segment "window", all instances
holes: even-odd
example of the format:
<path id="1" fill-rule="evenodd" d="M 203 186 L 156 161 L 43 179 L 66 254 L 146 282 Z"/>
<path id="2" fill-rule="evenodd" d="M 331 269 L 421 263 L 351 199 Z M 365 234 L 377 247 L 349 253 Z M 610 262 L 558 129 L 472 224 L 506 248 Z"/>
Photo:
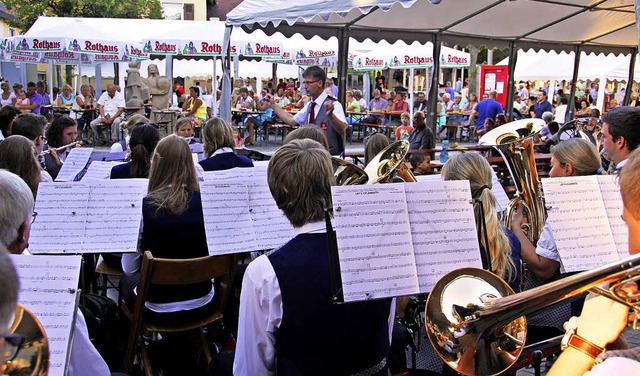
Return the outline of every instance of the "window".
<path id="1" fill-rule="evenodd" d="M 162 6 L 164 19 L 171 20 L 183 20 L 183 4 L 179 3 L 162 2 Z"/>
<path id="2" fill-rule="evenodd" d="M 15 36 L 16 34 L 16 30 L 13 28 L 9 28 L 9 36 Z"/>
<path id="3" fill-rule="evenodd" d="M 184 4 L 184 20 L 193 20 L 195 19 L 194 14 L 194 4 Z"/>

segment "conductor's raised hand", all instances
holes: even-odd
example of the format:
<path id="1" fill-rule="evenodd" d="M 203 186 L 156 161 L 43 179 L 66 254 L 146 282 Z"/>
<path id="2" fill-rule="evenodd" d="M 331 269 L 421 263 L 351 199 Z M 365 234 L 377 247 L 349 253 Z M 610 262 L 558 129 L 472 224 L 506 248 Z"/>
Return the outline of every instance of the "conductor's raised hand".
<path id="1" fill-rule="evenodd" d="M 325 109 L 328 116 L 331 116 L 334 110 L 334 106 L 333 102 L 329 101 L 328 101 L 324 103 Z"/>

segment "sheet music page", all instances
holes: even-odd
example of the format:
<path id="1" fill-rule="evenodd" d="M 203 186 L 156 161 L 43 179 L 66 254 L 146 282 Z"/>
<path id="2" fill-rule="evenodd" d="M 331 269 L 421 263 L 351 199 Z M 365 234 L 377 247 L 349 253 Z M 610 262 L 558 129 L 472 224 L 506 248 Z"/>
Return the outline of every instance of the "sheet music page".
<path id="1" fill-rule="evenodd" d="M 405 183 L 405 190 L 419 282 L 421 293 L 428 293 L 439 279 L 450 271 L 465 267 L 482 268 L 481 256 L 478 240 L 469 184 L 468 180 L 456 180 L 452 181 L 435 181 L 412 183 Z"/>
<path id="2" fill-rule="evenodd" d="M 510 200 L 495 173 L 492 169 L 493 176 L 492 177 L 492 186 L 491 190 L 497 200 L 496 211 L 500 212 L 505 210 Z M 415 177 L 418 182 L 429 181 L 442 181 L 442 175 L 438 174 L 434 174 L 432 175 L 419 175 Z"/>
<path id="3" fill-rule="evenodd" d="M 216 255 L 245 252 L 259 249 L 249 209 L 249 195 L 246 181 L 225 182 L 213 180 L 209 180 L 200 183 L 203 212 L 207 242 L 210 255 Z"/>
<path id="4" fill-rule="evenodd" d="M 84 237 L 88 211 L 87 207 L 90 189 L 88 184 L 79 182 L 68 182 L 66 183 L 40 183 L 34 209 L 37 215 L 31 227 L 29 243 L 29 251 L 34 254 L 45 253 L 79 253 L 84 252 Z"/>
<path id="5" fill-rule="evenodd" d="M 508 203 L 509 205 L 510 200 L 498 178 L 494 170 L 491 168 L 492 176 L 492 186 L 491 191 L 495 196 L 497 201 L 496 210 L 499 212 L 506 210 Z"/>
<path id="6" fill-rule="evenodd" d="M 81 181 L 98 180 L 109 179 L 111 170 L 115 166 L 123 163 L 124 162 L 106 161 L 95 161 L 90 163 L 86 173 L 82 178 Z"/>
<path id="7" fill-rule="evenodd" d="M 628 229 L 626 222 L 622 219 L 623 205 L 622 199 L 616 175 L 596 175 L 602 196 L 610 227 L 617 250 L 619 258 L 622 259 L 629 256 Z"/>
<path id="8" fill-rule="evenodd" d="M 274 200 L 268 187 L 267 178 L 267 166 L 260 166 L 251 168 L 236 168 L 227 170 L 206 172 L 204 178 L 206 182 L 210 180 L 216 180 L 229 183 L 239 181 L 246 182 L 249 189 L 249 209 L 258 245 L 256 250 L 269 250 L 280 246 L 284 244 L 294 236 L 293 227 L 282 211 L 278 207 Z"/>
<path id="9" fill-rule="evenodd" d="M 84 246 L 83 253 L 135 252 L 137 248 L 140 225 L 142 214 L 142 201 L 147 192 L 148 179 L 108 179 L 91 181 L 89 199 L 87 204 L 88 208 L 88 213 L 84 238 Z"/>
<path id="10" fill-rule="evenodd" d="M 87 164 L 94 148 L 77 147 L 72 149 L 69 154 L 66 158 L 55 181 L 60 182 L 69 181 L 73 181 L 76 175 L 82 171 Z"/>
<path id="11" fill-rule="evenodd" d="M 545 195 L 546 206 L 551 208 L 548 211 L 548 219 L 557 248 L 565 271 L 570 272 L 587 270 L 618 260 L 618 252 L 610 229 L 607 215 L 596 176 L 573 176 L 560 178 L 548 178 L 542 179 Z"/>
<path id="12" fill-rule="evenodd" d="M 81 256 L 55 256 L 51 255 L 39 256 L 11 255 L 12 260 L 17 270 L 20 283 L 19 302 L 32 312 L 44 328 L 48 340 L 50 352 L 50 362 L 48 375 L 52 376 L 65 375 L 66 361 L 69 354 L 70 344 L 75 320 L 77 289 L 79 279 L 81 260 Z"/>
<path id="13" fill-rule="evenodd" d="M 344 297 L 344 302 L 357 301 L 414 294 L 419 292 L 418 278 L 412 240 L 404 184 L 390 184 L 341 186 L 332 186 L 332 191 L 335 225 Z"/>

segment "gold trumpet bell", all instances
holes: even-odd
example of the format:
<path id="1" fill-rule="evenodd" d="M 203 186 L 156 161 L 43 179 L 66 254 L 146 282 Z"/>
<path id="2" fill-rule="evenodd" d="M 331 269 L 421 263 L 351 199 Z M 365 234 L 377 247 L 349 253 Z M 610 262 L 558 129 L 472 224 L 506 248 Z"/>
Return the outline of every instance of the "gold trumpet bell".
<path id="1" fill-rule="evenodd" d="M 409 150 L 410 143 L 404 139 L 393 143 L 388 146 L 376 155 L 367 165 L 364 170 L 368 177 L 368 184 L 384 183 L 390 180 L 397 176 L 404 182 L 416 182 L 417 180 L 411 171 L 406 167 L 405 158 Z"/>
<path id="2" fill-rule="evenodd" d="M 43 327 L 31 312 L 22 305 L 17 305 L 14 321 L 9 330 L 9 334 L 16 334 L 24 337 L 24 342 L 12 360 L 8 361 L 0 366 L 0 375 L 39 376 L 47 375 L 49 367 L 49 347 L 47 338 Z"/>
<path id="3" fill-rule="evenodd" d="M 499 374 L 510 368 L 517 360 L 523 350 L 526 337 L 526 318 L 522 316 L 501 325 L 493 320 L 482 320 L 484 304 L 514 293 L 507 283 L 494 274 L 485 270 L 470 268 L 463 268 L 445 275 L 435 286 L 429 295 L 426 306 L 426 325 L 428 336 L 435 350 L 447 365 L 463 375 L 494 375 Z"/>

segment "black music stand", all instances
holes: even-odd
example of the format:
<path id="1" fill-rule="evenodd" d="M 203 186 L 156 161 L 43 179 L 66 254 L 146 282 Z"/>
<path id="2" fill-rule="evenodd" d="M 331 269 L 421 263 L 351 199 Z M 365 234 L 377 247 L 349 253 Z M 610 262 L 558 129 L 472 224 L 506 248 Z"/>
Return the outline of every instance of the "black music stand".
<path id="1" fill-rule="evenodd" d="M 340 266 L 338 260 L 338 251 L 336 234 L 331 223 L 331 213 L 334 208 L 324 208 L 325 216 L 325 221 L 327 237 L 327 243 L 329 266 L 330 279 L 331 283 L 332 303 L 336 304 L 340 304 L 344 303 L 344 300 L 340 270 Z"/>

